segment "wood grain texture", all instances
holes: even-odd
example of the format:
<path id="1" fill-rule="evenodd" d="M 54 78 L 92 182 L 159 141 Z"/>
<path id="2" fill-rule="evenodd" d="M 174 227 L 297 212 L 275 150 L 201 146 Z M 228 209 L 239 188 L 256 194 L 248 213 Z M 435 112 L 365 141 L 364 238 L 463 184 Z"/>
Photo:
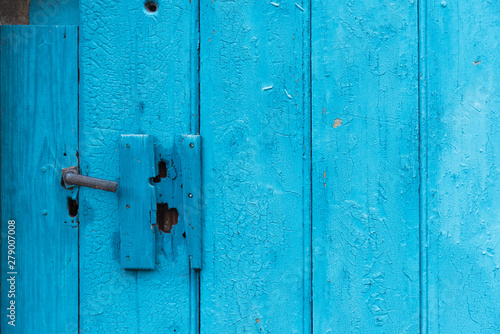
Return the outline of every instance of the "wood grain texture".
<path id="1" fill-rule="evenodd" d="M 182 143 L 182 161 L 183 195 L 183 215 L 188 248 L 188 254 L 190 258 L 190 265 L 192 269 L 201 269 L 202 243 L 202 238 L 201 221 L 202 217 L 201 196 L 201 139 L 200 135 L 184 135 Z"/>
<path id="2" fill-rule="evenodd" d="M 190 133 L 191 118 L 198 119 L 196 106 L 191 101 L 198 87 L 191 82 L 192 71 L 197 71 L 192 52 L 197 46 L 195 27 L 191 21 L 198 8 L 197 1 L 158 1 L 159 7 L 157 13 L 148 13 L 142 1 L 125 1 L 81 0 L 80 6 L 80 162 L 82 173 L 115 181 L 119 177 L 118 144 L 121 134 L 150 134 L 154 139 L 156 165 L 161 158 L 169 162 L 180 146 L 183 134 Z M 121 269 L 119 257 L 119 218 L 117 195 L 81 188 L 80 283 L 80 329 L 85 333 L 174 333 L 187 333 L 196 331 L 190 321 L 190 274 L 182 220 L 173 228 L 171 234 L 156 232 L 156 269 L 152 271 L 126 271 Z M 181 180 L 169 170 L 169 176 L 156 185 L 160 185 L 170 177 L 170 194 L 177 192 L 182 199 Z M 181 212 L 183 207 L 175 207 Z"/>
<path id="3" fill-rule="evenodd" d="M 426 24 L 422 64 L 425 68 L 427 85 L 425 93 L 427 104 L 423 104 L 423 125 L 422 144 L 426 161 L 425 196 L 428 234 L 424 249 L 428 267 L 426 285 L 428 302 L 427 317 L 422 333 L 498 333 L 500 326 L 500 148 L 500 73 L 499 69 L 500 49 L 500 3 L 493 1 L 475 2 L 460 0 L 456 1 L 427 1 L 424 5 Z"/>
<path id="4" fill-rule="evenodd" d="M 417 3 L 412 1 L 399 2 L 383 1 L 332 1 L 314 0 L 312 6 L 312 51 L 313 227 L 313 329 L 317 333 L 416 333 L 419 329 L 419 192 L 418 129 L 418 64 Z"/>
<path id="5" fill-rule="evenodd" d="M 203 208 L 204 212 L 203 239 L 203 269 L 201 273 L 201 333 L 208 333 L 308 333 L 310 329 L 310 242 L 309 171 L 310 161 L 309 130 L 308 31 L 309 5 L 299 2 L 264 2 L 248 0 L 235 2 L 225 1 L 203 2 L 201 8 L 201 72 L 200 76 L 201 92 L 201 134 L 203 138 Z"/>
<path id="6" fill-rule="evenodd" d="M 119 148 L 120 164 L 120 184 L 118 192 L 120 211 L 120 259 L 122 267 L 128 269 L 154 269 L 156 256 L 155 249 L 155 230 L 153 225 L 156 225 L 156 198 L 154 185 L 151 181 L 155 175 L 153 139 L 148 135 L 122 135 Z"/>
<path id="7" fill-rule="evenodd" d="M 77 26 L 47 27 L 21 26 L 1 26 L 0 31 L 1 42 L 0 59 L 1 159 L 0 172 L 1 180 L 2 264 L 2 302 L 1 319 L 2 333 L 41 333 L 76 333 L 78 329 L 78 228 L 77 217 L 70 217 L 67 207 L 68 198 L 76 198 L 76 191 L 65 190 L 61 185 L 61 169 L 77 164 L 78 69 L 77 64 Z M 16 272 L 16 327 L 7 325 L 7 295 L 6 272 Z M 7 267 L 7 220 L 16 220 L 15 271 Z"/>

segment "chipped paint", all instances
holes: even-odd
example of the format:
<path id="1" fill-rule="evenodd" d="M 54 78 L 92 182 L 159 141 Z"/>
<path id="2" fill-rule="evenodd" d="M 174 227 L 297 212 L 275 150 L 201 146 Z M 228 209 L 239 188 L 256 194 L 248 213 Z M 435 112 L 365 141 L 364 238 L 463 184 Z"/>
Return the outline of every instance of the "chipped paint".
<path id="1" fill-rule="evenodd" d="M 304 8 L 301 6 L 296 2 L 295 1 L 295 6 L 302 11 L 304 11 Z"/>
<path id="2" fill-rule="evenodd" d="M 307 17 L 291 3 L 280 2 L 278 9 L 269 2 L 239 1 L 216 1 L 211 5 L 203 5 L 201 15 L 202 37 L 214 30 L 218 31 L 210 44 L 201 46 L 201 133 L 203 139 L 204 215 L 203 243 L 204 257 L 201 279 L 202 292 L 201 333 L 308 333 L 311 327 L 310 292 L 310 223 L 308 219 L 310 208 L 308 204 L 310 154 L 309 97 L 308 58 L 309 46 Z M 276 307 L 285 301 L 287 307 Z"/>
<path id="3" fill-rule="evenodd" d="M 80 109 L 79 116 L 80 166 L 83 173 L 106 179 L 119 179 L 120 168 L 116 151 L 120 134 L 134 133 L 149 134 L 154 138 L 156 167 L 162 158 L 167 162 L 167 176 L 154 185 L 162 188 L 163 202 L 180 211 L 179 201 L 182 197 L 181 179 L 173 168 L 176 152 L 174 147 L 180 147 L 182 135 L 197 131 L 197 88 L 196 77 L 198 62 L 196 58 L 198 46 L 197 31 L 198 1 L 181 1 L 169 6 L 160 6 L 154 16 L 145 12 L 143 2 L 125 1 L 112 6 L 103 1 L 80 0 L 79 50 L 80 54 Z M 192 286 L 197 286 L 195 273 L 190 273 L 182 215 L 175 226 L 169 217 L 168 227 L 171 233 L 164 233 L 155 228 L 156 240 L 156 269 L 149 271 L 127 271 L 120 268 L 120 230 L 116 220 L 119 215 L 118 196 L 111 196 L 95 191 L 80 189 L 80 327 L 80 331 L 85 333 L 120 332 L 126 327 L 128 332 L 165 332 L 190 333 L 197 321 L 188 314 L 197 314 L 195 290 L 191 301 Z M 202 35 L 204 45 L 217 28 Z M 159 316 L 155 310 L 164 310 L 168 304 L 168 316 Z M 156 170 L 155 175 L 165 176 L 162 171 Z"/>
<path id="4" fill-rule="evenodd" d="M 336 128 L 342 125 L 342 119 L 338 118 L 337 117 L 334 121 L 333 127 Z"/>
<path id="5" fill-rule="evenodd" d="M 117 263 L 120 246 L 116 224 L 117 200 L 112 196 L 81 189 L 78 215 L 83 220 L 80 228 L 80 326 L 82 332 L 112 332 L 127 323 L 128 331 L 191 333 L 198 327 L 202 333 L 234 332 L 305 333 L 359 332 L 418 333 L 495 332 L 499 312 L 498 197 L 499 102 L 497 58 L 497 7 L 490 1 L 479 6 L 469 1 L 406 2 L 340 1 L 315 0 L 303 3 L 235 1 L 178 2 L 152 16 L 144 13 L 143 4 L 128 2 L 110 8 L 106 2 L 82 0 L 80 34 L 80 143 L 82 172 L 114 180 L 119 174 L 116 153 L 117 136 L 122 133 L 148 133 L 154 136 L 158 152 L 174 157 L 180 134 L 201 132 L 204 138 L 203 161 L 204 192 L 203 269 L 201 274 L 190 269 L 183 216 L 159 217 L 171 233 L 157 233 L 157 270 L 148 272 L 123 272 Z M 176 159 L 178 170 L 160 164 L 153 180 L 168 204 L 181 192 L 181 165 Z M 38 208 L 36 217 L 52 217 L 54 209 Z M 150 310 L 166 309 L 170 310 L 164 318 Z M 44 173 L 49 174 L 54 167 L 46 163 Z M 50 156 L 58 150 L 46 149 Z"/>

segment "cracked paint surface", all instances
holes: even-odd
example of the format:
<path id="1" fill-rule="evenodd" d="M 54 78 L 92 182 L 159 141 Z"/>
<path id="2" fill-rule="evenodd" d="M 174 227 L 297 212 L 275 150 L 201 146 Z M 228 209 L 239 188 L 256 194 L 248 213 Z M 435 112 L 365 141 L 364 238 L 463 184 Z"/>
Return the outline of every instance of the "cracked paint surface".
<path id="1" fill-rule="evenodd" d="M 429 2 L 426 9 L 429 14 L 427 30 L 429 38 L 426 45 L 427 65 L 427 131 L 424 135 L 427 159 L 427 181 L 425 185 L 427 205 L 426 209 L 428 234 L 426 240 L 427 279 L 423 282 L 428 294 L 424 301 L 429 306 L 425 315 L 428 319 L 427 330 L 432 333 L 497 333 L 500 327 L 500 134 L 500 74 L 498 69 L 500 30 L 499 19 L 500 5 L 495 2 L 475 3 L 461 0 L 442 7 L 437 3 Z"/>
<path id="2" fill-rule="evenodd" d="M 305 39 L 308 16 L 292 2 L 275 3 L 247 1 L 232 2 L 216 1 L 201 4 L 201 132 L 203 139 L 204 226 L 203 235 L 204 258 L 201 283 L 201 333 L 307 333 L 310 329 L 309 214 L 309 167 L 310 162 L 308 88 L 308 45 Z"/>
<path id="3" fill-rule="evenodd" d="M 417 4 L 412 2 L 332 1 L 313 0 L 312 27 L 312 65 L 313 215 L 313 329 L 319 333 L 416 333 L 419 328 L 419 197 L 418 124 L 418 65 Z"/>
<path id="4" fill-rule="evenodd" d="M 157 166 L 159 156 L 174 156 L 183 135 L 190 132 L 191 97 L 195 85 L 190 85 L 191 73 L 191 47 L 195 35 L 191 22 L 197 3 L 177 2 L 171 6 L 163 4 L 155 14 L 147 14 L 143 2 L 86 1 L 80 2 L 81 21 L 80 28 L 80 160 L 82 174 L 113 180 L 119 178 L 118 145 L 120 134 L 150 134 L 154 139 Z M 119 261 L 120 248 L 117 195 L 81 188 L 80 263 L 80 328 L 83 333 L 103 332 L 110 333 L 191 333 L 189 274 L 189 263 L 181 222 L 174 227 L 171 234 L 156 232 L 156 269 L 148 271 L 122 270 Z"/>

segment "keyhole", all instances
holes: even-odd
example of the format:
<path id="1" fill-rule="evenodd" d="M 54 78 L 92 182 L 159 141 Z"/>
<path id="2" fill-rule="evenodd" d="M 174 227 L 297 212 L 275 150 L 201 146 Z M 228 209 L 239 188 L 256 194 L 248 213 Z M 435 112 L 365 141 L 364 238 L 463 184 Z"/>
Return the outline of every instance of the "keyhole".
<path id="1" fill-rule="evenodd" d="M 72 218 L 77 216 L 79 207 L 78 202 L 70 197 L 67 197 L 67 207 L 69 215 Z"/>

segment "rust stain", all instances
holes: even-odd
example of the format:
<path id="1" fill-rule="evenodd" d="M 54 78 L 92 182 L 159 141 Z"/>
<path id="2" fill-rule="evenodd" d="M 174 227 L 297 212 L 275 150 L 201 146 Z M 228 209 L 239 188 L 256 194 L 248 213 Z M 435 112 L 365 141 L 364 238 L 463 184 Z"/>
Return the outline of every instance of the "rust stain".
<path id="1" fill-rule="evenodd" d="M 340 118 L 336 118 L 334 121 L 333 127 L 336 128 L 342 125 L 342 120 Z"/>
<path id="2" fill-rule="evenodd" d="M 323 178 L 326 178 L 326 171 L 324 171 Z"/>
<path id="3" fill-rule="evenodd" d="M 260 323 L 260 319 L 257 318 L 256 321 L 258 323 Z"/>

